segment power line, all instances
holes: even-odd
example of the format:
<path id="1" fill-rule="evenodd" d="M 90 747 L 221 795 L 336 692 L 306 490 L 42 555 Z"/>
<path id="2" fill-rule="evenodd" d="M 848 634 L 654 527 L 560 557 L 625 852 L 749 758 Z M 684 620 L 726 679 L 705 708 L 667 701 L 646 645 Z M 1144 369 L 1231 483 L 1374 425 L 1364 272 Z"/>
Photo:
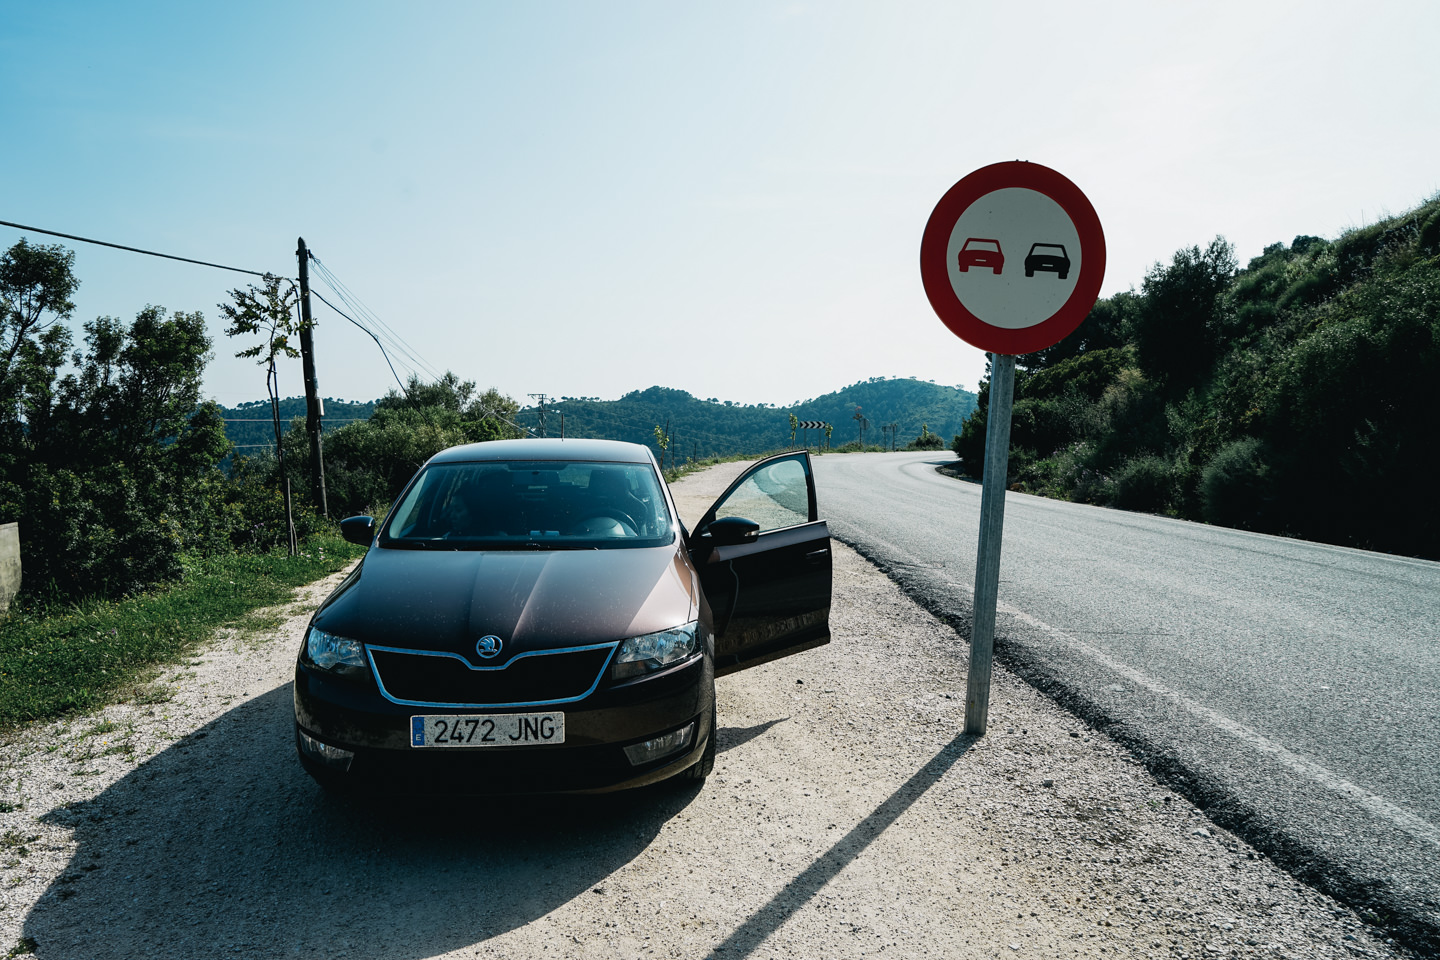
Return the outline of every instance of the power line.
<path id="1" fill-rule="evenodd" d="M 253 422 L 271 423 L 273 418 L 221 418 L 223 422 L 230 423 Z M 365 417 L 325 417 L 321 419 L 326 422 L 353 421 L 370 419 Z"/>
<path id="2" fill-rule="evenodd" d="M 44 229 L 0 220 L 0 225 L 18 229 L 106 247 L 229 271 L 263 277 L 276 276 L 276 274 L 250 270 L 169 254 Z"/>
<path id="3" fill-rule="evenodd" d="M 373 332 L 343 311 L 336 307 L 320 294 L 312 288 L 311 292 L 331 309 L 369 335 L 376 342 L 387 362 L 398 385 L 408 400 L 419 410 L 405 385 L 398 376 L 388 354 L 380 340 Z M 533 435 L 534 431 L 498 415 L 492 411 L 482 411 L 482 418 L 494 418 L 525 432 Z"/>
<path id="4" fill-rule="evenodd" d="M 396 352 L 406 356 L 409 352 L 397 340 L 362 301 L 326 267 L 322 261 L 311 252 L 310 259 L 315 268 L 317 275 L 350 310 L 354 314 L 363 318 L 368 324 L 367 328 L 371 335 L 378 338 L 382 334 Z M 417 368 L 402 361 L 402 366 L 407 366 L 413 373 Z M 412 356 L 412 360 L 420 359 Z"/>
<path id="5" fill-rule="evenodd" d="M 381 351 L 384 357 L 403 393 L 409 398 L 409 392 L 398 376 L 383 345 L 375 334 L 343 311 L 336 307 L 316 291 L 312 289 L 312 293 L 335 312 L 349 321 L 374 339 Z"/>
<path id="6" fill-rule="evenodd" d="M 411 362 L 401 361 L 401 365 L 410 369 L 412 373 L 423 374 L 434 380 L 441 380 L 441 375 L 412 347 L 327 268 L 323 262 L 311 252 L 310 260 L 315 266 L 317 275 L 353 313 L 365 319 L 372 328 L 372 336 L 382 337 L 394 351 Z"/>

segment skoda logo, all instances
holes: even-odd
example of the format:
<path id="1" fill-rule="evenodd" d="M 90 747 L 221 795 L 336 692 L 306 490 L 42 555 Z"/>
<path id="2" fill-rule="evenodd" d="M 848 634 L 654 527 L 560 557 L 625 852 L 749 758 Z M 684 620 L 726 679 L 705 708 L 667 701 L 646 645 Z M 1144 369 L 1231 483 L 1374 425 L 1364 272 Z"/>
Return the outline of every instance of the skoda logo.
<path id="1" fill-rule="evenodd" d="M 492 659 L 500 654 L 503 644 L 499 637 L 492 635 L 488 635 L 480 638 L 477 642 L 477 655 L 483 659 Z"/>

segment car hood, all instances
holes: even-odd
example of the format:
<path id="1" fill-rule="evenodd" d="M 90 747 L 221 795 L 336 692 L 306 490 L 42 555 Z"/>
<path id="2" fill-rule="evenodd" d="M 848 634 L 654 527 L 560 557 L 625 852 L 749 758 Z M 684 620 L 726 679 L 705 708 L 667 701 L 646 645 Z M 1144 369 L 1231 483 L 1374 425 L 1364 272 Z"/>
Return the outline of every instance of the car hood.
<path id="1" fill-rule="evenodd" d="M 679 545 L 665 547 L 588 550 L 431 551 L 372 547 L 355 574 L 347 578 L 317 613 L 314 624 L 323 630 L 374 645 L 457 653 L 473 661 L 477 639 L 490 634 L 501 638 L 504 653 L 497 666 L 521 652 L 604 642 L 666 629 L 697 619 L 699 583 Z"/>

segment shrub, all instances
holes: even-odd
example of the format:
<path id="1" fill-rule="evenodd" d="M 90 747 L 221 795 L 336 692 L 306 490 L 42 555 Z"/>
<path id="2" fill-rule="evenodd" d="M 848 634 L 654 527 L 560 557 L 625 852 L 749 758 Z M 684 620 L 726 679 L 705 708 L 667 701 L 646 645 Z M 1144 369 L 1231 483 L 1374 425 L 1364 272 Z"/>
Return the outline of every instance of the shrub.
<path id="1" fill-rule="evenodd" d="M 1440 209 L 1436 209 L 1422 224 L 1417 240 L 1417 246 L 1420 253 L 1426 256 L 1440 255 Z"/>
<path id="2" fill-rule="evenodd" d="M 907 450 L 940 450 L 946 448 L 943 440 L 939 435 L 928 432 L 928 425 L 922 424 L 922 433 L 914 440 L 907 445 Z"/>
<path id="3" fill-rule="evenodd" d="M 983 475 L 986 426 L 986 411 L 978 408 L 962 425 L 962 432 L 954 436 L 950 448 L 958 457 L 961 470 L 965 475 L 978 479 Z"/>
<path id="4" fill-rule="evenodd" d="M 1262 444 L 1257 438 L 1245 437 L 1223 446 L 1203 469 L 1200 484 L 1202 514 L 1207 522 L 1230 527 L 1251 528 L 1256 527 L 1268 492 L 1268 469 L 1261 456 Z"/>
<path id="5" fill-rule="evenodd" d="M 1174 481 L 1171 464 L 1154 455 L 1143 455 L 1134 458 L 1125 463 L 1115 478 L 1114 504 L 1124 509 L 1158 513 L 1164 511 L 1169 505 L 1173 497 Z"/>

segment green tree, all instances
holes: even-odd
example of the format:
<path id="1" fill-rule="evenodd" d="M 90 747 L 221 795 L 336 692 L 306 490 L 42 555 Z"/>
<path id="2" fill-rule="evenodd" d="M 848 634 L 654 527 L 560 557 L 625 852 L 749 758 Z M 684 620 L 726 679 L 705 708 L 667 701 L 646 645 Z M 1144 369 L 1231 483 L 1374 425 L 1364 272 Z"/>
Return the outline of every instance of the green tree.
<path id="1" fill-rule="evenodd" d="M 658 425 L 656 425 L 653 432 L 657 446 L 660 451 L 660 464 L 663 471 L 665 462 L 666 453 L 670 445 L 671 439 L 670 434 L 668 433 Z"/>
<path id="2" fill-rule="evenodd" d="M 458 422 L 465 425 L 463 442 L 477 442 L 521 437 L 526 432 L 514 422 L 520 408 L 518 402 L 492 388 L 478 394 L 475 381 L 461 380 L 454 372 L 448 371 L 435 383 L 425 383 L 413 372 L 400 393 L 392 389 L 376 403 L 376 410 L 408 410 L 446 411 L 457 415 Z"/>
<path id="3" fill-rule="evenodd" d="M 20 518 L 27 590 L 66 598 L 93 593 L 121 594 L 181 575 L 180 556 L 186 552 L 211 552 L 229 548 L 229 528 L 224 509 L 223 478 L 215 465 L 229 450 L 218 408 L 200 400 L 201 378 L 211 348 L 200 313 L 174 313 L 147 306 L 130 326 L 108 317 L 86 323 L 85 349 L 69 357 L 76 371 L 48 383 L 46 408 L 31 404 L 22 462 L 13 462 L 0 492 L 0 520 Z"/>
<path id="4" fill-rule="evenodd" d="M 227 337 L 259 335 L 264 342 L 236 352 L 238 358 L 259 358 L 258 363 L 266 369 L 266 387 L 271 406 L 277 462 L 286 518 L 288 550 L 292 556 L 298 551 L 298 533 L 294 519 L 291 480 L 286 470 L 282 428 L 279 412 L 277 357 L 298 358 L 300 354 L 290 341 L 299 336 L 301 322 L 296 314 L 297 292 L 293 284 L 281 290 L 282 278 L 266 274 L 262 284 L 231 291 L 231 302 L 219 305 L 221 312 L 230 322 L 226 332 Z"/>
<path id="5" fill-rule="evenodd" d="M 334 510 L 348 514 L 373 513 L 388 504 L 429 458 L 452 445 L 518 438 L 526 432 L 514 423 L 520 404 L 493 388 L 477 394 L 476 385 L 448 372 L 436 382 L 427 384 L 412 374 L 402 391 L 392 390 L 378 402 L 370 420 L 356 422 L 326 434 L 326 490 Z M 299 470 L 308 441 L 298 419 L 285 438 L 289 470 Z"/>
<path id="6" fill-rule="evenodd" d="M 30 245 L 24 238 L 0 256 L 0 474 L 20 467 L 29 441 L 31 415 L 47 417 L 52 402 L 51 390 L 57 370 L 63 365 L 71 345 L 69 329 L 55 324 L 72 316 L 74 305 L 70 298 L 80 283 L 73 273 L 74 253 L 61 246 Z"/>
<path id="7" fill-rule="evenodd" d="M 31 245 L 23 238 L 0 257 L 0 383 L 4 383 L 25 347 L 55 323 L 71 316 L 75 307 L 70 298 L 80 283 L 73 273 L 74 253 L 62 246 Z"/>
<path id="8" fill-rule="evenodd" d="M 1202 251 L 1197 245 L 1176 252 L 1169 267 L 1156 264 L 1146 276 L 1142 287 L 1144 298 L 1132 318 L 1132 337 L 1137 347 L 1139 364 L 1146 377 L 1163 385 L 1170 396 L 1178 396 L 1208 378 L 1220 352 L 1220 298 L 1234 278 L 1238 266 L 1230 243 L 1218 236 Z"/>

